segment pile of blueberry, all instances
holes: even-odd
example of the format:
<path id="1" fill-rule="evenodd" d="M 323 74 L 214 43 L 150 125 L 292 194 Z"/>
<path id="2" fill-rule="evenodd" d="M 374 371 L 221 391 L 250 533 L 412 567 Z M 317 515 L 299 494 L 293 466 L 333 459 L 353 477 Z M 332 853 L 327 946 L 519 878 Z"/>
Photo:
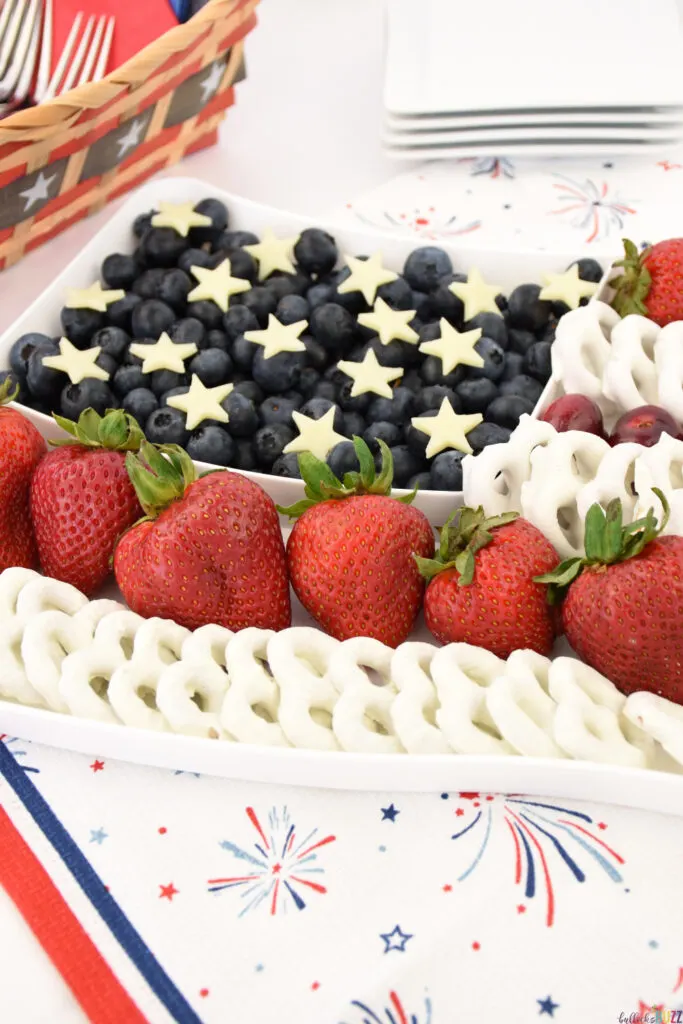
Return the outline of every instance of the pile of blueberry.
<path id="1" fill-rule="evenodd" d="M 152 213 L 139 216 L 133 223 L 134 253 L 109 255 L 101 265 L 102 286 L 126 293 L 104 311 L 64 308 L 61 313 L 61 333 L 77 348 L 101 347 L 97 362 L 110 374 L 107 381 L 88 378 L 74 385 L 62 372 L 44 366 L 43 357 L 57 353 L 59 339 L 30 333 L 17 340 L 10 353 L 10 370 L 20 386 L 19 401 L 41 411 L 74 419 L 89 406 L 100 411 L 120 405 L 138 420 L 151 442 L 180 444 L 198 461 L 297 478 L 297 455 L 282 451 L 298 432 L 291 416 L 295 409 L 316 420 L 335 405 L 334 429 L 347 438 L 360 434 L 376 452 L 380 438 L 393 450 L 396 486 L 438 490 L 460 490 L 462 453 L 451 449 L 426 459 L 428 436 L 410 424 L 413 416 L 435 415 L 445 396 L 456 413 L 482 413 L 485 420 L 467 435 L 474 452 L 507 439 L 523 413 L 531 413 L 551 373 L 550 350 L 562 304 L 539 300 L 539 285 L 523 284 L 495 300 L 500 313 L 481 313 L 466 323 L 463 302 L 449 290 L 449 283 L 468 279 L 454 270 L 448 253 L 432 245 L 413 250 L 397 279 L 380 286 L 376 294 L 395 310 L 416 310 L 411 324 L 423 342 L 439 337 L 439 318 L 446 318 L 459 332 L 481 327 L 482 335 L 475 347 L 485 363 L 479 369 L 460 365 L 444 376 L 441 358 L 419 351 L 419 345 L 397 340 L 382 345 L 376 333 L 358 323 L 358 314 L 371 310 L 360 291 L 340 293 L 337 286 L 349 275 L 333 236 L 315 227 L 302 232 L 293 249 L 295 273 L 277 271 L 259 283 L 257 262 L 243 247 L 260 241 L 252 232 L 230 229 L 227 209 L 220 201 L 208 197 L 194 208 L 210 218 L 211 226 L 193 227 L 185 238 L 172 227 L 152 227 Z M 234 381 L 234 389 L 224 402 L 228 423 L 205 421 L 189 433 L 185 413 L 167 404 L 170 397 L 186 392 L 194 374 L 209 388 Z M 405 369 L 390 399 L 367 393 L 351 398 L 352 380 L 336 367 L 339 360 L 361 361 L 370 346 L 381 364 Z M 196 284 L 191 267 L 216 268 L 228 256 L 232 275 L 250 281 L 250 289 L 232 296 L 226 314 L 212 301 L 187 301 Z M 132 340 L 154 342 L 164 331 L 177 343 L 194 343 L 198 350 L 181 373 L 163 369 L 143 374 L 141 359 L 129 351 Z M 270 313 L 286 325 L 305 319 L 304 351 L 283 352 L 266 359 L 261 347 L 245 339 L 245 332 L 266 328 Z M 352 444 L 344 441 L 331 450 L 327 459 L 337 477 L 356 467 Z M 594 260 L 580 260 L 579 277 L 597 281 L 603 272 Z"/>

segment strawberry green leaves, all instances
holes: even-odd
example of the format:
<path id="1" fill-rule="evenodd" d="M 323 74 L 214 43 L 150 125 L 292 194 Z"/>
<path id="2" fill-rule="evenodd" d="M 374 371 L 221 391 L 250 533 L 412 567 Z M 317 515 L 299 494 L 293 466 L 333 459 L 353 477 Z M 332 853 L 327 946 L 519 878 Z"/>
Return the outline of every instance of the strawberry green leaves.
<path id="1" fill-rule="evenodd" d="M 473 582 L 476 563 L 475 557 L 477 552 L 489 544 L 493 538 L 492 530 L 511 523 L 519 517 L 518 512 L 510 512 L 492 517 L 486 517 L 483 507 L 475 508 L 464 507 L 451 514 L 441 531 L 439 549 L 435 559 L 427 559 L 414 556 L 419 569 L 424 578 L 429 581 L 437 575 L 447 569 L 455 568 L 459 575 L 458 586 L 467 586 Z"/>
<path id="2" fill-rule="evenodd" d="M 91 408 L 82 412 L 77 423 L 54 414 L 55 423 L 71 436 L 65 439 L 51 440 L 50 444 L 55 447 L 75 444 L 89 448 L 102 448 L 110 450 L 137 452 L 145 439 L 143 432 L 135 419 L 120 409 L 108 410 L 103 417 Z"/>
<path id="3" fill-rule="evenodd" d="M 144 441 L 137 456 L 130 451 L 126 457 L 126 468 L 137 495 L 139 502 L 148 518 L 155 518 L 174 501 L 183 497 L 188 486 L 198 479 L 197 472 L 191 459 L 183 449 L 175 445 L 156 446 Z"/>
<path id="4" fill-rule="evenodd" d="M 0 384 L 0 407 L 14 401 L 17 397 L 19 393 L 19 385 L 13 381 L 12 376 L 7 376 L 4 381 Z"/>
<path id="5" fill-rule="evenodd" d="M 616 262 L 615 266 L 623 268 L 623 274 L 612 283 L 616 293 L 611 304 L 620 316 L 624 317 L 631 314 L 649 315 L 645 301 L 649 293 L 652 282 L 651 275 L 645 264 L 645 259 L 650 251 L 649 247 L 640 254 L 634 242 L 623 238 L 624 250 L 625 254 L 623 259 Z"/>

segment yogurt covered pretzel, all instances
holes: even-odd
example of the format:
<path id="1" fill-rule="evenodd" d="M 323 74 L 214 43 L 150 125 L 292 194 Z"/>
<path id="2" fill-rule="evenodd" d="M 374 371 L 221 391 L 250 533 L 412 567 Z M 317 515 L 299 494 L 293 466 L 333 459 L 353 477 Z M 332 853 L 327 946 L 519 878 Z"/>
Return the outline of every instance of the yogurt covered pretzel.
<path id="1" fill-rule="evenodd" d="M 605 417 L 614 416 L 616 409 L 613 402 L 603 394 L 603 373 L 611 354 L 610 334 L 622 319 L 607 303 L 592 302 L 588 305 L 571 311 L 560 319 L 551 352 L 552 364 L 552 378 L 562 383 L 564 391 L 569 394 L 576 393 L 585 395 L 595 401 Z"/>
<path id="2" fill-rule="evenodd" d="M 60 691 L 60 684 L 63 662 L 68 655 L 91 646 L 93 637 L 88 625 L 75 619 L 63 611 L 52 610 L 37 614 L 25 623 L 21 645 L 21 654 L 29 683 L 41 696 L 46 704 L 54 711 L 68 712 L 68 706 Z"/>
<path id="3" fill-rule="evenodd" d="M 490 652 L 464 643 L 448 644 L 436 652 L 430 666 L 440 705 L 436 712 L 436 723 L 443 733 L 451 750 L 462 754 L 499 755 L 511 754 L 515 751 L 498 730 L 488 710 L 486 699 L 488 688 L 498 676 L 505 671 L 505 663 Z"/>
<path id="4" fill-rule="evenodd" d="M 548 758 L 556 758 L 565 756 L 552 737 L 553 723 L 556 711 L 556 704 L 548 694 L 546 688 L 548 660 L 530 651 L 515 651 L 508 661 L 508 672 L 496 679 L 487 691 L 486 700 L 488 710 L 499 731 L 518 753 L 528 756 Z M 539 659 L 547 663 L 541 667 Z M 511 668 L 509 663 L 515 659 Z"/>
<path id="5" fill-rule="evenodd" d="M 406 642 L 397 648 L 391 658 L 390 676 L 398 691 L 390 707 L 391 720 L 400 742 L 408 753 L 419 754 L 444 754 L 452 752 L 444 735 L 435 723 L 439 703 L 435 684 L 430 673 L 430 668 L 437 651 L 436 647 L 428 643 Z"/>
<path id="6" fill-rule="evenodd" d="M 280 699 L 280 691 L 268 665 L 268 643 L 275 635 L 274 631 L 252 627 L 240 631 L 231 638 L 225 648 L 225 663 L 230 682 L 221 707 L 220 718 L 224 730 L 238 741 L 248 743 L 277 746 L 290 746 L 289 742 L 278 720 Z"/>
<path id="7" fill-rule="evenodd" d="M 483 506 L 489 516 L 521 510 L 522 485 L 530 478 L 532 469 L 531 454 L 539 446 L 546 446 L 558 435 L 552 425 L 524 414 L 509 440 L 503 444 L 490 445 L 476 456 L 466 456 L 463 460 L 463 488 L 465 504 L 474 507 Z"/>
<path id="8" fill-rule="evenodd" d="M 334 733 L 343 750 L 367 753 L 399 753 L 405 751 L 395 731 L 390 712 L 397 692 L 391 678 L 391 670 L 393 650 L 376 639 L 365 637 L 354 637 L 339 644 L 331 656 L 329 673 L 333 685 L 340 695 L 334 707 L 332 718 Z M 368 675 L 366 668 L 372 669 L 380 676 L 381 682 L 374 683 Z"/>
<path id="9" fill-rule="evenodd" d="M 339 750 L 339 744 L 332 729 L 332 715 L 337 699 L 337 692 L 332 683 L 329 671 L 331 658 L 340 642 L 312 627 L 293 627 L 274 634 L 268 643 L 267 651 L 268 663 L 280 691 L 279 722 L 286 737 L 293 746 L 322 750 Z"/>

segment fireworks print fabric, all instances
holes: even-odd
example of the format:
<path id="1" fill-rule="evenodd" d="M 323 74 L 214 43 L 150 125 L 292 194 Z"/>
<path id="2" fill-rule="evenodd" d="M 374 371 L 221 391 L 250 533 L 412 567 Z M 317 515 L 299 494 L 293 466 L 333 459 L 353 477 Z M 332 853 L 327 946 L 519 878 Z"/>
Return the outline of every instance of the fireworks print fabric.
<path id="1" fill-rule="evenodd" d="M 38 813 L 29 824 L 23 801 L 46 800 L 78 857 L 87 860 L 92 878 L 136 930 L 139 963 L 156 963 L 185 1009 L 146 1014 L 151 1024 L 178 1022 L 271 1024 L 276 998 L 278 1019 L 305 1024 L 461 1024 L 482 1019 L 521 1024 L 548 1019 L 563 1024 L 650 1021 L 683 1011 L 683 950 L 676 908 L 683 903 L 683 818 L 564 800 L 459 791 L 430 794 L 328 792 L 233 782 L 188 773 L 150 769 L 45 748 L 5 736 L 0 747 L 0 803 L 59 886 L 65 861 L 47 853 Z M 84 919 L 106 961 L 120 965 L 122 933 Z M 50 1019 L 50 1007 L 39 1007 L 33 1020 Z M 83 893 L 72 907 L 82 914 Z"/>

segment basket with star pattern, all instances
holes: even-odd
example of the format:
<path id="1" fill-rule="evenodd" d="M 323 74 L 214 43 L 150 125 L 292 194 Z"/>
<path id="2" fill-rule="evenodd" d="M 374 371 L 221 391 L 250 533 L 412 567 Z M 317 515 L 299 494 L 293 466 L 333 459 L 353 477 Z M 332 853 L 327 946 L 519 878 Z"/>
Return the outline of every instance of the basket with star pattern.
<path id="1" fill-rule="evenodd" d="M 234 85 L 244 77 L 243 40 L 256 23 L 255 8 L 258 0 L 210 0 L 191 20 L 172 29 L 102 80 L 76 88 L 52 101 L 14 113 L 0 122 L 0 270 L 17 262 L 22 256 L 157 172 L 194 151 L 216 143 L 218 126 L 234 99 Z"/>

